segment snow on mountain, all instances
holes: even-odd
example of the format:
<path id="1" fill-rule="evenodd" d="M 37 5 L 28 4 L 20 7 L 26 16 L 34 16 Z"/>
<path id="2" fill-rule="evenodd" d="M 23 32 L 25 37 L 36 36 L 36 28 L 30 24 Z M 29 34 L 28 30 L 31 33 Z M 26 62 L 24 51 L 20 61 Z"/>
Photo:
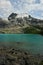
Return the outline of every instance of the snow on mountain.
<path id="1" fill-rule="evenodd" d="M 22 17 L 28 17 L 28 14 L 26 13 L 21 13 L 23 14 L 19 14 L 15 17 L 18 18 L 22 18 L 20 17 L 24 18 Z"/>

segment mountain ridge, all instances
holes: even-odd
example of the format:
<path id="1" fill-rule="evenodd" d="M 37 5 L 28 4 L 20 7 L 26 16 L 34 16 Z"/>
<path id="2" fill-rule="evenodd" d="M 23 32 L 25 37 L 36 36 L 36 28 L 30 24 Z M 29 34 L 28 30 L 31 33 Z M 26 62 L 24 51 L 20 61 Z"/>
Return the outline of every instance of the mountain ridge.
<path id="1" fill-rule="evenodd" d="M 27 14 L 20 16 L 18 15 L 20 14 L 15 13 L 11 13 L 8 18 L 8 20 L 3 20 L 5 19 L 0 18 L 0 28 L 2 28 L 1 32 L 2 31 L 3 33 L 3 31 L 7 33 L 40 33 L 40 31 L 43 31 L 43 20 L 38 19 L 33 17 L 32 16 Z"/>

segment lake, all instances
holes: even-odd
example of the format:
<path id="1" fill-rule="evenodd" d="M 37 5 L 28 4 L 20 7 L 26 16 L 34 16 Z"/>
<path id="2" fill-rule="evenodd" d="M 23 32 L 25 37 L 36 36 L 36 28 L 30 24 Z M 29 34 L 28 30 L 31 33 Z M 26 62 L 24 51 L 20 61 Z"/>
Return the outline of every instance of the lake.
<path id="1" fill-rule="evenodd" d="M 0 47 L 1 45 L 5 46 L 3 45 L 8 46 L 18 47 L 20 49 L 21 48 L 27 50 L 28 50 L 33 53 L 37 53 L 36 54 L 38 53 L 43 54 L 43 36 L 36 34 L 0 34 Z M 15 42 L 21 42 L 19 44 Z"/>

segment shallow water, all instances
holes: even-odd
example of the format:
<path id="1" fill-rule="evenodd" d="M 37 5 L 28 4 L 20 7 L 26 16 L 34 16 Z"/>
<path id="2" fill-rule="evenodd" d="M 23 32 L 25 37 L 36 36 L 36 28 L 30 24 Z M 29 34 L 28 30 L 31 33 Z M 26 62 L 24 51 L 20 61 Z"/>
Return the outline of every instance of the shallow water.
<path id="1" fill-rule="evenodd" d="M 0 34 L 0 47 L 2 44 L 2 46 L 6 45 L 4 46 L 9 46 L 21 48 L 27 50 L 28 50 L 33 53 L 37 53 L 36 54 L 38 53 L 43 54 L 43 36 L 36 34 Z M 20 42 L 21 43 L 16 43 L 16 42 Z"/>

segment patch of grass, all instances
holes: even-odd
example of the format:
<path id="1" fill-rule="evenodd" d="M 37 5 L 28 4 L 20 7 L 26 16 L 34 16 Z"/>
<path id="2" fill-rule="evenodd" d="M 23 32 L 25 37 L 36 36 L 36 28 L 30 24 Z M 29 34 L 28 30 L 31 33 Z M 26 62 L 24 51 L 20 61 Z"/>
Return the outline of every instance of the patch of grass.
<path id="1" fill-rule="evenodd" d="M 32 27 L 27 27 L 23 29 L 24 33 L 29 34 L 27 33 L 37 34 L 40 32 L 36 29 Z"/>

